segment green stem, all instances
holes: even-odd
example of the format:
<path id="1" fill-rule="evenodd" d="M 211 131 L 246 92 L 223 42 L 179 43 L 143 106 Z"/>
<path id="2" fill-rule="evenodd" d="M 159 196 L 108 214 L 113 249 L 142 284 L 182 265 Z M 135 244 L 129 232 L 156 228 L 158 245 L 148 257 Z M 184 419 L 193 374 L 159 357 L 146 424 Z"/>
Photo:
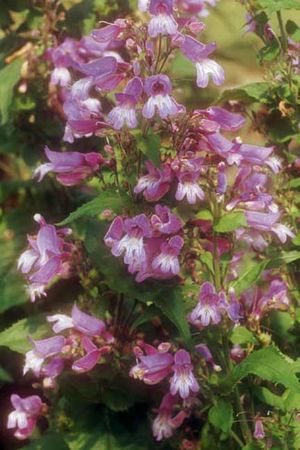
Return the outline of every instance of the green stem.
<path id="1" fill-rule="evenodd" d="M 280 29 L 281 35 L 281 43 L 283 52 L 286 52 L 288 46 L 288 42 L 284 27 L 282 18 L 281 11 L 277 11 L 277 17 Z"/>
<path id="2" fill-rule="evenodd" d="M 242 448 L 244 448 L 245 444 L 243 442 L 236 433 L 232 430 L 230 432 L 231 437 L 237 442 L 237 444 Z"/>

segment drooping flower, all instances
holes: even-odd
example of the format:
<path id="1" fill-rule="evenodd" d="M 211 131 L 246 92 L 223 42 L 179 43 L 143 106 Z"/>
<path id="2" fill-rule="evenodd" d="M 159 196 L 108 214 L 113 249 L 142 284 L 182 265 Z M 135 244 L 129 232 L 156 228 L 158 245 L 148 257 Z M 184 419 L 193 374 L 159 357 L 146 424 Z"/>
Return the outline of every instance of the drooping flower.
<path id="1" fill-rule="evenodd" d="M 197 344 L 195 347 L 196 351 L 203 357 L 205 361 L 211 365 L 213 369 L 217 372 L 221 371 L 222 369 L 220 366 L 215 363 L 213 356 L 209 348 L 204 344 Z"/>
<path id="2" fill-rule="evenodd" d="M 161 166 L 160 168 L 156 168 L 150 161 L 145 161 L 145 166 L 149 173 L 140 177 L 137 184 L 134 189 L 134 193 L 138 194 L 142 192 L 146 200 L 150 202 L 157 201 L 160 199 L 169 191 L 173 175 L 171 171 L 170 166 L 166 164 Z"/>
<path id="3" fill-rule="evenodd" d="M 140 343 L 139 347 L 135 347 L 135 355 L 139 361 L 130 371 L 130 376 L 143 381 L 147 384 L 153 385 L 159 383 L 171 373 L 171 369 L 173 362 L 173 357 L 169 351 L 170 345 L 167 343 L 162 343 L 156 348 L 148 344 Z"/>
<path id="4" fill-rule="evenodd" d="M 122 35 L 126 29 L 127 25 L 127 21 L 123 19 L 117 19 L 114 23 L 110 24 L 107 25 L 99 29 L 97 29 L 93 30 L 91 34 L 92 38 L 99 42 L 103 44 L 110 45 L 113 41 L 118 40 L 122 38 Z"/>
<path id="5" fill-rule="evenodd" d="M 16 394 L 12 394 L 10 398 L 14 409 L 8 416 L 7 427 L 9 429 L 16 429 L 14 435 L 16 438 L 21 440 L 26 439 L 32 434 L 33 430 L 36 425 L 37 419 L 42 413 L 43 404 L 41 399 L 39 396 L 35 395 L 23 398 Z"/>
<path id="6" fill-rule="evenodd" d="M 126 126 L 129 128 L 136 128 L 137 124 L 136 109 L 136 105 L 142 93 L 143 89 L 143 85 L 141 79 L 138 77 L 131 79 L 125 88 L 124 93 L 115 95 L 118 105 L 112 109 L 108 115 L 108 122 L 111 123 L 115 130 L 119 130 Z"/>
<path id="7" fill-rule="evenodd" d="M 173 16 L 173 0 L 150 0 L 149 7 L 149 11 L 152 17 L 148 25 L 148 33 L 150 37 L 154 38 L 160 35 L 173 35 L 177 33 L 178 26 L 176 21 Z"/>
<path id="8" fill-rule="evenodd" d="M 42 367 L 47 359 L 58 355 L 62 352 L 63 348 L 66 343 L 64 336 L 58 335 L 46 339 L 38 340 L 31 340 L 33 345 L 33 349 L 27 352 L 25 356 L 25 364 L 23 370 L 23 374 L 25 374 L 30 370 L 32 370 L 35 376 L 39 378 L 42 373 Z"/>
<path id="9" fill-rule="evenodd" d="M 142 114 L 145 118 L 150 119 L 154 116 L 156 111 L 163 120 L 169 117 L 185 111 L 185 108 L 177 103 L 174 98 L 170 95 L 172 91 L 172 86 L 169 77 L 166 75 L 152 75 L 154 76 L 147 77 L 144 84 L 144 89 L 149 98 L 145 104 L 142 110 Z"/>
<path id="10" fill-rule="evenodd" d="M 192 312 L 189 314 L 188 319 L 192 324 L 196 326 L 205 327 L 211 324 L 216 324 L 220 323 L 222 316 L 221 312 L 222 310 L 222 305 L 220 305 L 221 301 L 224 296 L 221 294 L 217 294 L 215 288 L 210 282 L 206 282 L 201 286 L 198 303 Z"/>
<path id="11" fill-rule="evenodd" d="M 161 441 L 162 439 L 166 439 L 170 438 L 173 434 L 175 429 L 181 426 L 184 420 L 187 416 L 187 412 L 182 410 L 178 412 L 174 417 L 173 413 L 174 407 L 176 403 L 176 397 L 168 393 L 163 397 L 163 398 L 159 408 L 157 417 L 154 420 L 152 427 L 153 434 L 157 441 Z"/>
<path id="12" fill-rule="evenodd" d="M 18 260 L 18 268 L 26 277 L 28 281 L 31 299 L 34 303 L 36 296 L 47 296 L 45 290 L 48 284 L 54 280 L 57 276 L 66 278 L 70 276 L 71 262 L 72 255 L 75 250 L 74 245 L 65 241 L 64 238 L 70 234 L 71 230 L 66 228 L 58 229 L 55 226 L 47 224 L 45 220 L 40 214 L 35 214 L 34 219 L 40 224 L 40 230 L 36 236 L 28 236 L 28 240 L 30 248 L 21 254 Z"/>
<path id="13" fill-rule="evenodd" d="M 45 153 L 50 162 L 40 165 L 34 172 L 33 176 L 38 178 L 39 183 L 47 173 L 52 171 L 57 174 L 57 180 L 62 184 L 66 186 L 73 186 L 81 182 L 92 175 L 97 172 L 104 161 L 103 157 L 98 153 L 92 152 L 88 153 L 70 152 L 61 152 L 51 151 L 46 145 L 45 149 Z"/>
<path id="14" fill-rule="evenodd" d="M 218 86 L 224 83 L 225 76 L 224 71 L 222 67 L 215 61 L 207 57 L 216 49 L 215 44 L 206 45 L 198 41 L 190 36 L 185 36 L 185 39 L 181 47 L 181 50 L 184 55 L 195 64 L 197 73 L 197 83 L 198 87 L 204 88 L 208 85 L 210 75 L 215 85 L 216 84 Z"/>
<path id="15" fill-rule="evenodd" d="M 264 439 L 265 435 L 265 433 L 263 423 L 262 421 L 258 416 L 255 420 L 255 427 L 254 431 L 253 436 L 255 439 L 260 440 Z"/>
<path id="16" fill-rule="evenodd" d="M 176 395 L 178 393 L 182 399 L 186 399 L 193 393 L 197 393 L 200 389 L 199 385 L 194 375 L 193 371 L 193 367 L 190 355 L 186 350 L 180 349 L 175 353 L 174 360 L 174 365 L 171 367 L 174 373 L 170 381 L 170 391 L 172 395 Z"/>

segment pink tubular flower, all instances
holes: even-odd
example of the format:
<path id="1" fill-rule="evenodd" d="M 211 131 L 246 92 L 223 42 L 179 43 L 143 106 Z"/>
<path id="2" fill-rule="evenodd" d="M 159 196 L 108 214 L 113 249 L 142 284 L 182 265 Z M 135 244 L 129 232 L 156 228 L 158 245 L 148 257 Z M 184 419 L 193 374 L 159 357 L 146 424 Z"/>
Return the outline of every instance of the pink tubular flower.
<path id="1" fill-rule="evenodd" d="M 52 151 L 46 146 L 45 149 L 45 153 L 50 162 L 40 165 L 34 172 L 33 176 L 38 178 L 39 183 L 49 171 L 54 171 L 57 175 L 57 180 L 62 184 L 66 186 L 73 186 L 81 182 L 85 179 L 91 176 L 98 171 L 100 166 L 104 161 L 103 157 L 98 153 L 93 152 L 84 154 L 85 153 L 73 152 L 64 152 L 64 153 Z"/>
<path id="2" fill-rule="evenodd" d="M 188 318 L 189 322 L 196 326 L 205 327 L 211 323 L 216 324 L 220 323 L 221 319 L 221 306 L 220 304 L 223 297 L 221 294 L 217 294 L 213 285 L 209 282 L 205 282 L 201 287 L 198 303 L 194 310 L 189 314 Z"/>
<path id="3" fill-rule="evenodd" d="M 205 110 L 201 110 L 197 111 L 208 119 L 217 123 L 223 129 L 227 131 L 233 131 L 237 130 L 243 126 L 245 122 L 245 119 L 242 115 L 230 112 L 225 109 L 220 107 L 212 106 Z"/>
<path id="4" fill-rule="evenodd" d="M 217 372 L 221 371 L 223 369 L 218 365 L 216 364 L 212 355 L 208 347 L 204 344 L 199 344 L 195 346 L 196 351 L 203 357 L 205 361 L 211 365 L 213 369 Z"/>
<path id="5" fill-rule="evenodd" d="M 128 265 L 128 269 L 130 273 L 134 273 L 142 269 L 146 262 L 146 256 L 144 244 L 144 238 L 151 237 L 152 234 L 150 224 L 147 218 L 143 213 L 133 218 L 124 221 L 118 217 L 114 220 L 104 238 L 105 244 L 111 247 L 111 251 L 114 256 L 121 256 L 124 252 L 124 263 Z"/>
<path id="6" fill-rule="evenodd" d="M 264 439 L 265 435 L 265 433 L 263 423 L 262 421 L 258 416 L 255 420 L 255 427 L 254 431 L 253 436 L 255 439 L 260 440 Z"/>
<path id="7" fill-rule="evenodd" d="M 188 414 L 184 411 L 181 411 L 174 416 L 173 415 L 173 410 L 176 403 L 176 397 L 168 393 L 163 397 L 163 398 L 159 408 L 158 414 L 153 423 L 152 428 L 153 434 L 157 441 L 161 441 L 162 439 L 166 439 L 170 438 L 173 434 L 175 429 L 179 428 Z"/>
<path id="8" fill-rule="evenodd" d="M 206 45 L 189 36 L 185 36 L 184 44 L 181 46 L 181 50 L 184 55 L 196 65 L 197 75 L 197 83 L 198 87 L 204 88 L 208 86 L 209 80 L 209 76 L 211 76 L 214 83 L 218 86 L 224 83 L 225 76 L 224 71 L 222 67 L 216 62 L 207 57 L 215 50 L 215 44 Z"/>
<path id="9" fill-rule="evenodd" d="M 149 11 L 152 16 L 148 26 L 148 33 L 150 37 L 154 38 L 160 35 L 172 35 L 176 34 L 178 26 L 173 16 L 173 0 L 150 0 Z"/>
<path id="10" fill-rule="evenodd" d="M 83 312 L 74 304 L 72 310 L 71 317 L 61 314 L 57 314 L 47 317 L 47 322 L 56 322 L 53 327 L 53 332 L 58 333 L 67 329 L 74 328 L 78 331 L 88 336 L 100 336 L 104 333 L 106 328 L 105 323 L 101 320 Z"/>
<path id="11" fill-rule="evenodd" d="M 205 195 L 201 187 L 199 186 L 198 181 L 200 177 L 200 173 L 197 171 L 191 172 L 193 171 L 188 171 L 184 172 L 179 172 L 177 176 L 179 182 L 175 196 L 176 200 L 181 201 L 186 197 L 187 202 L 190 204 L 195 204 L 199 200 L 204 200 Z"/>
<path id="12" fill-rule="evenodd" d="M 178 256 L 184 244 L 183 239 L 179 236 L 173 236 L 169 241 L 162 244 L 160 248 L 160 253 L 153 259 L 152 266 L 155 272 L 161 273 L 165 275 L 172 275 L 170 276 L 178 275 L 180 271 L 180 267 L 179 263 Z"/>
<path id="13" fill-rule="evenodd" d="M 130 376 L 143 381 L 147 384 L 152 385 L 159 383 L 170 374 L 173 361 L 173 356 L 168 351 L 171 345 L 167 343 L 160 344 L 157 349 L 150 345 L 141 343 L 140 346 L 135 348 L 135 353 L 138 360 L 140 360 L 130 371 Z"/>
<path id="14" fill-rule="evenodd" d="M 40 229 L 37 236 L 28 236 L 28 241 L 31 248 L 20 255 L 18 262 L 18 268 L 26 277 L 29 283 L 29 289 L 31 296 L 31 301 L 34 302 L 36 297 L 42 295 L 46 296 L 45 289 L 49 283 L 53 281 L 58 276 L 66 278 L 70 275 L 71 260 L 74 249 L 73 244 L 67 243 L 63 238 L 70 233 L 71 229 L 57 229 L 52 225 L 48 225 L 44 219 L 40 214 L 35 214 L 34 219 L 40 224 Z"/>
<path id="15" fill-rule="evenodd" d="M 173 176 L 169 165 L 162 165 L 159 169 L 155 167 L 150 161 L 146 161 L 145 166 L 149 173 L 140 177 L 137 184 L 134 189 L 134 193 L 138 194 L 142 192 L 146 200 L 150 202 L 157 201 L 163 197 L 169 190 L 170 186 Z"/>
<path id="16" fill-rule="evenodd" d="M 124 91 L 124 93 L 115 95 L 118 105 L 112 109 L 108 115 L 108 122 L 111 123 L 115 130 L 119 130 L 125 126 L 129 128 L 136 128 L 137 124 L 137 120 L 135 107 L 142 93 L 143 89 L 143 85 L 141 80 L 139 77 L 135 77 L 128 83 Z"/>
<path id="17" fill-rule="evenodd" d="M 165 206 L 157 205 L 155 207 L 155 214 L 151 217 L 150 221 L 153 228 L 155 232 L 162 234 L 170 234 L 177 233 L 184 226 L 180 218 L 174 214 L 172 214 L 169 208 Z"/>
<path id="18" fill-rule="evenodd" d="M 288 237 L 295 238 L 295 234 L 286 226 L 282 224 L 278 223 L 278 221 L 281 215 L 281 212 L 272 213 L 272 212 L 267 213 L 263 212 L 246 211 L 245 214 L 248 224 L 248 225 L 256 230 L 268 232 L 273 232 L 277 236 L 281 243 L 285 243 Z"/>
<path id="19" fill-rule="evenodd" d="M 42 374 L 42 368 L 44 363 L 48 358 L 59 355 L 61 353 L 66 341 L 64 337 L 60 335 L 40 340 L 31 340 L 33 346 L 33 350 L 28 351 L 25 356 L 25 364 L 23 370 L 23 374 L 26 374 L 31 369 L 36 377 L 40 377 Z"/>
<path id="20" fill-rule="evenodd" d="M 113 24 L 109 24 L 107 25 L 102 28 L 93 30 L 91 34 L 92 38 L 96 41 L 100 43 L 108 45 L 112 43 L 114 41 L 120 39 L 122 33 L 126 30 L 127 24 L 126 20 L 122 19 L 117 19 Z"/>
<path id="21" fill-rule="evenodd" d="M 21 440 L 26 439 L 32 434 L 33 430 L 36 425 L 37 418 L 41 415 L 42 411 L 43 404 L 39 396 L 35 395 L 23 398 L 16 394 L 12 394 L 10 398 L 14 409 L 8 416 L 7 427 L 9 429 L 16 429 L 14 435 L 16 438 Z"/>
<path id="22" fill-rule="evenodd" d="M 174 358 L 174 365 L 171 367 L 174 373 L 170 381 L 170 393 L 173 395 L 179 394 L 182 399 L 186 399 L 193 393 L 197 393 L 200 388 L 198 383 L 193 373 L 193 366 L 191 362 L 191 358 L 189 353 L 182 349 L 176 352 Z"/>
<path id="23" fill-rule="evenodd" d="M 149 98 L 148 99 L 142 110 L 142 114 L 145 118 L 150 119 L 154 116 L 157 110 L 159 115 L 162 119 L 166 119 L 167 117 L 172 116 L 185 111 L 185 108 L 177 103 L 171 95 L 172 90 L 172 86 L 169 77 L 166 75 L 154 75 L 149 77 L 145 79 L 144 89 Z"/>

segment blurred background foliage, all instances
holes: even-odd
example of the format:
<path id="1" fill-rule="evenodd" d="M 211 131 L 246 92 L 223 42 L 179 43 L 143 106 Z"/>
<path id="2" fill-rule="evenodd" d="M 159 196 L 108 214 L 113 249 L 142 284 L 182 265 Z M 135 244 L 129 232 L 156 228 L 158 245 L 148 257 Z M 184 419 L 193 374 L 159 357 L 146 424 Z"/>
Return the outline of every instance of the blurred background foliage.
<path id="1" fill-rule="evenodd" d="M 69 190 L 59 185 L 50 177 L 39 185 L 32 178 L 33 169 L 44 159 L 43 152 L 45 144 L 54 149 L 69 149 L 68 144 L 62 142 L 64 120 L 57 99 L 57 94 L 49 85 L 50 64 L 45 55 L 46 49 L 68 36 L 80 39 L 82 35 L 89 33 L 103 17 L 107 20 L 122 16 L 132 8 L 136 12 L 136 0 L 0 0 L 0 219 L 0 330 L 7 328 L 11 323 L 38 312 L 45 312 L 57 302 L 72 302 L 80 290 L 80 284 L 74 280 L 63 282 L 51 289 L 47 300 L 38 306 L 28 303 L 28 296 L 16 269 L 16 260 L 26 245 L 26 234 L 34 232 L 33 214 L 39 212 L 52 222 L 57 222 L 65 218 L 83 199 L 89 197 L 89 189 L 93 189 L 93 184 L 80 188 Z M 219 0 L 218 5 L 204 21 L 207 26 L 201 38 L 205 42 L 217 41 L 216 59 L 223 65 L 226 73 L 226 82 L 222 90 L 230 89 L 251 83 L 264 81 L 264 72 L 257 59 L 257 53 L 262 44 L 254 34 L 245 33 L 245 9 L 237 0 Z M 203 91 L 190 82 L 195 79 L 194 66 L 179 57 L 172 62 L 172 79 L 180 101 L 196 108 L 202 108 L 218 101 L 221 94 L 220 89 L 211 86 Z M 20 394 L 26 392 L 26 384 L 21 377 L 19 356 L 0 349 L 0 396 L 5 399 L 1 409 L 0 437 L 3 435 L 9 394 L 17 389 Z M 263 138 L 253 127 L 249 121 L 243 132 L 249 142 L 261 142 Z M 94 151 L 96 143 L 92 138 L 78 140 L 72 149 Z M 0 439 L 0 448 L 13 449 L 16 441 L 4 441 Z M 97 443 L 89 446 L 88 439 L 85 448 L 75 443 L 72 448 L 98 449 Z M 113 448 L 127 449 L 126 443 L 116 442 Z M 285 19 L 290 17 L 296 20 L 295 13 L 285 12 Z M 54 449 L 56 436 L 49 444 L 49 449 Z M 98 422 L 94 416 L 93 426 Z M 130 425 L 134 432 L 134 424 Z"/>

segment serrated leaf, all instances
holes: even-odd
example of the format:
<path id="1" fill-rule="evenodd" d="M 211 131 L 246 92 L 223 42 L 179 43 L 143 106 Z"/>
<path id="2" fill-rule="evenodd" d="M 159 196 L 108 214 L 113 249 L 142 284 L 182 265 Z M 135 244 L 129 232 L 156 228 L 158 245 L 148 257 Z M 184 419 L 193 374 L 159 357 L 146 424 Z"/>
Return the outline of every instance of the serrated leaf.
<path id="1" fill-rule="evenodd" d="M 241 101 L 249 104 L 257 102 L 261 102 L 265 97 L 270 89 L 271 85 L 266 82 L 257 82 L 259 83 L 254 83 L 243 86 L 238 88 L 225 90 L 221 95 L 219 99 L 218 98 L 218 103 L 224 103 L 233 100 Z"/>
<path id="2" fill-rule="evenodd" d="M 252 332 L 245 327 L 241 326 L 236 326 L 238 327 L 233 328 L 229 338 L 232 343 L 235 344 L 246 344 L 250 343 L 255 344 L 257 343 L 257 339 L 255 337 Z"/>
<path id="3" fill-rule="evenodd" d="M 94 199 L 78 208 L 77 210 L 73 212 L 64 220 L 57 225 L 63 226 L 68 224 L 74 221 L 84 217 L 94 217 L 101 214 L 105 209 L 110 209 L 117 214 L 121 213 L 126 206 L 130 205 L 130 198 L 127 194 L 123 192 L 119 193 L 115 190 L 108 190 L 102 192 Z"/>
<path id="4" fill-rule="evenodd" d="M 35 440 L 28 445 L 21 447 L 25 450 L 70 450 L 70 448 L 65 441 L 61 435 L 54 433 L 50 432 Z"/>
<path id="5" fill-rule="evenodd" d="M 10 64 L 4 67 L 0 72 L 0 102 L 1 124 L 7 123 L 9 116 L 10 107 L 13 99 L 13 94 L 14 88 L 20 79 L 21 73 L 21 67 L 23 63 L 23 60 L 19 58 L 14 61 Z"/>
<path id="6" fill-rule="evenodd" d="M 20 353 L 25 353 L 33 347 L 28 340 L 28 336 L 30 336 L 34 339 L 40 339 L 44 337 L 49 332 L 49 328 L 44 315 L 38 315 L 36 316 L 32 316 L 26 319 L 23 319 L 17 322 L 10 327 L 0 333 L 0 346 L 4 346 L 9 348 L 11 350 Z"/>
<path id="7" fill-rule="evenodd" d="M 218 403 L 211 408 L 208 415 L 209 422 L 215 427 L 221 430 L 225 433 L 227 433 L 231 430 L 233 422 L 233 409 L 230 403 L 223 400 L 219 400 Z"/>
<path id="8" fill-rule="evenodd" d="M 214 225 L 214 230 L 217 232 L 224 233 L 233 231 L 240 227 L 247 227 L 247 221 L 244 213 L 242 212 L 230 212 L 221 217 L 218 222 Z"/>
<path id="9" fill-rule="evenodd" d="M 269 347 L 255 351 L 251 354 L 237 366 L 233 369 L 232 376 L 234 383 L 236 383 L 250 374 L 260 377 L 261 379 L 269 381 L 275 384 L 280 384 L 290 389 L 296 393 L 300 394 L 300 383 L 295 373 L 293 362 L 289 360 L 275 347 Z"/>
<path id="10" fill-rule="evenodd" d="M 235 281 L 231 283 L 231 287 L 234 288 L 236 295 L 238 296 L 240 295 L 258 281 L 262 273 L 265 269 L 269 261 L 265 261 L 258 263 L 253 263 L 249 266 L 245 268 L 243 272 L 239 274 L 238 278 Z"/>

